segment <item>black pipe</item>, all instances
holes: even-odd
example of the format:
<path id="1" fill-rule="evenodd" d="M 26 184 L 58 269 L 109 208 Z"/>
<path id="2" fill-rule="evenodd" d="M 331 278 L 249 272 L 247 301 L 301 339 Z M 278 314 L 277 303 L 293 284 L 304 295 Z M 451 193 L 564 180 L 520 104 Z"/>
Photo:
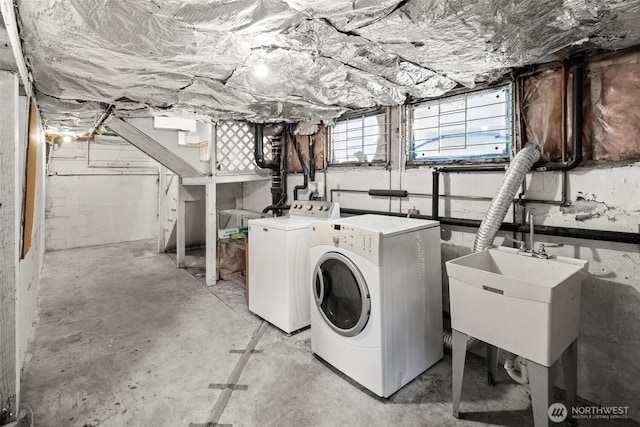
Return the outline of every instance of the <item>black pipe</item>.
<path id="1" fill-rule="evenodd" d="M 270 211 L 274 211 L 274 213 L 279 214 L 284 210 L 289 210 L 291 206 L 287 205 L 269 205 L 262 210 L 262 213 L 266 213 Z"/>
<path id="2" fill-rule="evenodd" d="M 583 58 L 579 58 L 573 69 L 572 96 L 572 133 L 573 157 L 567 162 L 536 163 L 532 166 L 532 170 L 539 171 L 565 171 L 573 169 L 580 165 L 583 159 L 583 143 L 582 139 L 583 119 L 582 109 L 584 64 Z M 435 168 L 441 173 L 464 172 L 487 172 L 504 171 L 508 168 L 508 164 L 498 164 L 486 163 L 488 164 L 468 165 L 456 165 L 436 166 Z"/>
<path id="3" fill-rule="evenodd" d="M 640 233 L 611 231 L 601 230 L 546 226 L 536 225 L 533 230 L 537 234 L 580 239 L 612 242 L 630 244 L 640 244 Z M 437 220 L 444 225 L 458 226 L 474 228 L 479 228 L 481 221 L 479 220 L 443 217 L 439 218 L 423 215 L 412 215 L 413 218 L 432 220 Z M 341 207 L 341 214 L 373 214 L 400 217 L 406 217 L 407 213 L 390 212 L 370 210 L 354 209 Z M 523 224 L 502 223 L 500 230 L 505 231 L 512 231 L 525 233 L 529 232 L 529 224 Z"/>
<path id="4" fill-rule="evenodd" d="M 434 168 L 432 172 L 432 218 L 439 218 L 439 179 L 440 173 L 438 169 Z"/>
<path id="5" fill-rule="evenodd" d="M 572 88 L 573 92 L 572 99 L 572 131 L 573 155 L 569 162 L 563 162 L 537 163 L 532 166 L 532 170 L 539 171 L 567 171 L 575 168 L 580 165 L 583 159 L 583 142 L 582 138 L 583 118 L 582 109 L 583 87 L 582 83 L 583 79 L 584 65 L 583 59 L 581 57 L 573 69 L 573 75 Z M 438 211 L 439 195 L 435 187 L 435 185 L 440 173 L 463 172 L 485 172 L 504 171 L 509 166 L 504 164 L 480 164 L 478 165 L 462 165 L 440 166 L 435 167 L 433 171 L 434 184 L 432 204 L 432 218 L 438 218 Z M 566 205 L 566 192 L 563 188 L 563 200 L 562 205 Z"/>
<path id="6" fill-rule="evenodd" d="M 547 204 L 564 206 L 565 202 L 554 200 L 533 199 L 525 198 L 524 194 L 520 193 L 518 198 L 514 198 L 514 202 L 522 205 L 527 203 L 540 204 Z M 480 196 L 456 195 L 438 194 L 438 198 L 452 199 L 467 200 L 484 201 L 489 202 L 493 200 L 493 197 Z M 331 189 L 329 193 L 333 194 L 334 192 L 345 193 L 361 193 L 359 194 L 368 193 L 368 190 L 338 189 Z M 411 196 L 420 197 L 433 198 L 433 193 L 421 193 L 407 192 L 407 197 Z"/>
<path id="7" fill-rule="evenodd" d="M 436 166 L 435 169 L 442 173 L 461 172 L 492 172 L 499 171 L 504 172 L 508 168 L 508 164 L 502 163 L 485 163 L 487 164 L 465 165 Z"/>
<path id="8" fill-rule="evenodd" d="M 313 135 L 310 135 L 309 138 L 309 178 L 311 182 L 314 182 L 315 180 L 315 139 Z"/>
<path id="9" fill-rule="evenodd" d="M 310 173 L 304 162 L 300 148 L 295 137 L 296 136 L 292 136 L 293 145 L 297 154 L 298 159 L 301 165 L 303 173 L 303 185 L 296 185 L 293 192 L 294 198 L 293 196 L 294 201 L 298 200 L 298 190 L 304 190 L 308 188 L 308 174 Z"/>
<path id="10" fill-rule="evenodd" d="M 454 195 L 450 195 L 442 194 L 438 197 L 445 198 L 457 199 L 466 200 L 492 201 L 492 197 L 480 196 Z M 334 192 L 343 193 L 361 193 L 359 194 L 367 193 L 368 195 L 368 190 L 362 190 L 344 189 L 331 189 L 330 192 L 332 195 Z M 431 198 L 433 194 L 429 193 L 423 193 L 407 192 L 407 197 L 411 196 Z M 559 202 L 538 200 L 532 199 L 525 199 L 530 202 L 551 203 L 561 203 Z M 519 201 L 519 199 L 514 199 L 514 201 Z"/>
<path id="11" fill-rule="evenodd" d="M 404 190 L 397 190 L 377 189 L 369 189 L 368 191 L 368 195 L 372 196 L 393 197 L 407 197 L 408 195 L 408 191 Z"/>
<path id="12" fill-rule="evenodd" d="M 263 169 L 270 169 L 272 170 L 279 167 L 279 163 L 276 163 L 274 159 L 270 161 L 266 161 L 264 157 L 263 136 L 264 138 L 264 124 L 260 124 L 256 123 L 254 126 L 254 159 L 257 166 Z"/>
<path id="13" fill-rule="evenodd" d="M 282 215 L 282 206 L 286 203 L 288 195 L 287 189 L 288 177 L 287 179 L 288 173 L 288 140 L 287 135 L 289 134 L 284 134 L 284 147 L 282 151 L 282 157 L 281 161 L 282 165 L 281 169 L 282 181 L 281 186 L 282 190 L 282 194 L 280 199 L 276 205 L 280 209 L 276 212 L 278 215 Z"/>
<path id="14" fill-rule="evenodd" d="M 271 168 L 271 177 L 272 183 L 271 187 L 272 201 L 272 205 L 278 205 L 283 195 L 283 178 L 280 166 L 282 149 L 281 144 L 281 137 L 278 135 L 272 137 L 271 146 L 272 156 L 272 160 L 276 167 Z"/>
<path id="15" fill-rule="evenodd" d="M 567 171 L 575 168 L 580 165 L 583 159 L 583 143 L 582 139 L 583 123 L 582 105 L 583 97 L 583 81 L 584 63 L 581 61 L 575 65 L 573 70 L 572 93 L 572 131 L 573 155 L 569 162 L 561 163 L 534 164 L 532 169 L 539 171 Z"/>
<path id="16" fill-rule="evenodd" d="M 254 126 L 254 160 L 259 168 L 263 169 L 268 167 L 266 162 L 264 158 L 263 147 L 263 127 L 264 125 L 256 123 Z"/>
<path id="17" fill-rule="evenodd" d="M 278 207 L 283 205 L 286 201 L 286 170 L 281 169 L 282 155 L 281 136 L 285 129 L 285 123 L 278 123 L 267 126 L 265 131 L 265 125 L 261 124 L 254 124 L 254 158 L 258 167 L 263 168 L 267 168 L 271 170 L 272 183 L 271 187 L 272 199 L 272 206 Z M 269 162 L 264 159 L 263 140 L 265 133 L 273 138 L 271 146 L 272 158 Z M 284 156 L 285 160 L 286 163 L 286 156 Z"/>

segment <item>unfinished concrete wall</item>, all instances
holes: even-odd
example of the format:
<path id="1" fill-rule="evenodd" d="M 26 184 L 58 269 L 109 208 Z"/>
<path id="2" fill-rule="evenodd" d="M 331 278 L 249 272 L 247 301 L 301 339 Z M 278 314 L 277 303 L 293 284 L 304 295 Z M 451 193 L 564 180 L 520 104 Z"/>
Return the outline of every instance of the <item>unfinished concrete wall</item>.
<path id="1" fill-rule="evenodd" d="M 640 149 L 638 110 L 640 63 L 637 54 L 632 53 L 610 60 L 587 64 L 583 101 L 585 154 L 588 161 L 566 174 L 550 171 L 529 173 L 525 185 L 525 198 L 542 200 L 546 203 L 527 203 L 525 208 L 509 209 L 505 222 L 522 223 L 527 210 L 534 210 L 534 223 L 540 225 L 637 233 L 640 229 Z M 600 405 L 628 406 L 630 417 L 640 421 L 640 386 L 636 380 L 640 375 L 640 284 L 640 246 L 584 239 L 573 239 L 539 235 L 535 241 L 545 243 L 563 242 L 565 247 L 549 249 L 550 253 L 589 260 L 589 274 L 582 286 L 581 312 L 578 361 L 579 371 L 578 395 Z M 315 175 L 322 187 L 326 181 L 326 199 L 339 202 L 343 208 L 407 213 L 412 207 L 427 215 L 431 214 L 432 167 L 406 168 L 404 158 L 406 151 L 401 135 L 404 129 L 398 109 L 393 108 L 391 114 L 392 126 L 389 169 L 380 166 L 354 167 L 335 166 Z M 479 220 L 483 218 L 502 181 L 503 172 L 441 174 L 439 216 Z M 561 106 L 558 91 L 561 86 L 558 72 L 551 72 L 529 84 L 529 112 L 526 132 L 532 140 L 542 138 L 546 157 L 556 161 L 562 160 L 563 131 L 556 120 Z M 443 262 L 471 253 L 477 228 L 442 226 L 441 238 Z M 571 76 L 567 75 L 567 124 L 564 160 L 571 158 Z M 261 207 L 269 203 L 269 183 L 251 184 L 254 191 L 245 193 L 246 205 L 255 204 L 256 194 L 266 196 Z M 408 190 L 408 198 L 372 197 L 367 195 L 369 189 Z M 288 181 L 288 195 L 291 202 L 294 185 L 302 183 L 302 175 L 290 174 Z M 448 312 L 448 278 L 443 264 L 443 305 Z M 499 232 L 494 244 L 502 244 L 507 233 Z M 300 199 L 308 199 L 308 190 L 299 192 Z M 563 387 L 563 379 L 558 374 L 557 385 Z M 527 236 L 508 234 L 520 240 Z"/>
<path id="2" fill-rule="evenodd" d="M 134 147 L 120 140 L 111 140 L 87 146 L 87 142 L 75 142 L 63 143 L 55 150 L 51 151 L 48 169 L 46 215 L 46 249 L 51 250 L 153 238 L 157 236 L 157 222 L 158 168 L 157 163 Z"/>
<path id="3" fill-rule="evenodd" d="M 237 207 L 240 208 L 260 212 L 267 206 L 271 205 L 271 197 L 270 188 L 271 184 L 270 180 L 265 180 L 263 181 L 251 181 L 242 183 L 242 205 Z"/>
<path id="4" fill-rule="evenodd" d="M 560 172 L 534 172 L 527 175 L 525 198 L 548 201 L 544 203 L 528 203 L 525 208 L 510 209 L 504 221 L 522 223 L 525 210 L 534 209 L 534 222 L 540 225 L 636 233 L 640 231 L 640 141 L 637 137 L 638 108 L 633 107 L 640 97 L 640 87 L 637 83 L 637 61 L 625 61 L 624 65 L 607 63 L 589 66 L 590 71 L 600 67 L 601 72 L 589 72 L 585 103 L 592 103 L 600 113 L 586 116 L 584 136 L 593 133 L 594 159 L 564 175 Z M 578 395 L 600 405 L 629 406 L 629 416 L 640 421 L 640 384 L 634 379 L 640 377 L 640 364 L 637 359 L 640 349 L 640 248 L 636 245 L 581 239 L 573 239 L 539 235 L 535 241 L 547 243 L 563 242 L 565 247 L 548 250 L 554 254 L 589 260 L 589 275 L 583 284 L 582 293 L 578 363 L 579 367 Z M 407 169 L 403 166 L 400 132 L 396 126 L 391 141 L 391 166 L 387 169 L 380 167 L 329 167 L 325 176 L 328 199 L 340 202 L 341 207 L 405 213 L 412 207 L 427 215 L 431 215 L 432 168 L 425 166 Z M 440 216 L 470 219 L 482 219 L 501 182 L 503 173 L 442 173 L 440 181 Z M 443 262 L 471 252 L 477 230 L 472 228 L 443 226 L 441 238 Z M 408 190 L 408 198 L 370 197 L 366 192 L 371 188 Z M 443 288 L 444 308 L 448 310 L 448 282 L 443 264 Z M 544 149 L 550 158 L 558 159 L 561 154 L 557 147 L 547 144 Z M 561 142 L 560 130 L 553 126 L 542 130 L 552 134 L 555 141 Z M 545 87 L 545 92 L 534 94 L 542 99 L 555 91 Z M 500 232 L 494 244 L 501 244 L 506 233 Z M 293 176 L 289 181 L 290 188 L 302 179 Z M 588 96 L 593 93 L 603 93 L 596 101 Z M 566 160 L 571 156 L 571 147 L 565 147 Z M 558 375 L 557 385 L 563 387 L 562 378 Z M 615 74 L 612 67 L 622 69 L 621 74 Z M 537 123 L 539 130 L 550 123 Z M 626 92 L 624 96 L 616 97 L 618 91 Z M 511 236 L 520 239 L 527 236 Z"/>
<path id="5" fill-rule="evenodd" d="M 602 405 L 630 406 L 630 416 L 640 420 L 640 405 L 637 399 L 639 388 L 636 378 L 640 377 L 640 363 L 637 358 L 640 351 L 640 250 L 638 246 L 586 240 L 560 238 L 538 235 L 536 241 L 547 243 L 563 242 L 565 246 L 548 250 L 556 254 L 589 260 L 589 275 L 582 286 L 581 329 L 579 343 L 579 396 Z M 580 168 L 569 176 L 571 207 L 530 205 L 535 211 L 535 224 L 633 232 L 637 232 L 640 221 L 640 162 L 627 166 L 600 168 Z M 328 168 L 327 183 L 334 201 L 339 201 L 342 207 L 399 212 L 405 212 L 414 207 L 427 216 L 431 211 L 431 197 L 417 195 L 431 193 L 431 168 L 423 168 L 402 171 L 402 186 L 392 188 L 406 190 L 414 195 L 406 199 L 374 198 L 367 195 L 366 191 L 371 188 L 389 188 L 392 172 L 381 169 Z M 492 197 L 498 188 L 502 177 L 500 173 L 452 174 L 443 177 L 441 192 L 447 195 Z M 471 253 L 476 229 L 442 226 L 442 262 Z M 558 173 L 530 173 L 527 196 L 559 200 L 561 185 Z M 482 219 L 490 201 L 444 199 L 440 214 L 458 218 Z M 443 265 L 444 308 L 448 310 L 448 283 Z M 501 244 L 505 233 L 501 233 L 494 243 Z M 361 190 L 356 193 L 338 190 Z M 511 211 L 505 221 L 511 221 Z"/>

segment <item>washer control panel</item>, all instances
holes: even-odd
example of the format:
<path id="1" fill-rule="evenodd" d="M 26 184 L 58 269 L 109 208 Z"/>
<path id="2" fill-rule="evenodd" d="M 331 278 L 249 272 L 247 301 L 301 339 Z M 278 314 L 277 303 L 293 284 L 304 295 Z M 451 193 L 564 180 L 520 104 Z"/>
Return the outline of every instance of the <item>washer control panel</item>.
<path id="1" fill-rule="evenodd" d="M 380 266 L 380 253 L 381 233 L 347 224 L 343 224 L 334 222 L 315 222 L 312 224 L 311 241 L 311 246 L 320 245 L 330 245 L 339 248 L 345 249 L 357 254 Z"/>
<path id="2" fill-rule="evenodd" d="M 334 219 L 340 217 L 340 213 L 339 204 L 335 202 L 320 201 L 314 200 L 306 200 L 302 201 L 298 200 L 299 201 L 293 201 L 288 212 L 290 216 L 298 216 L 322 218 Z"/>

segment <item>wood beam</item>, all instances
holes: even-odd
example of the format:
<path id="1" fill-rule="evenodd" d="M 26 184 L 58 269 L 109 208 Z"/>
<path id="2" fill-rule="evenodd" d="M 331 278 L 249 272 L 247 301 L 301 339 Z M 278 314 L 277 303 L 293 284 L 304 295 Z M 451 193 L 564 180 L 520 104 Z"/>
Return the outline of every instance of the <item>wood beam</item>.
<path id="1" fill-rule="evenodd" d="M 30 75 L 24 59 L 21 42 L 19 34 L 16 16 L 16 12 L 13 0 L 0 0 L 0 9 L 6 30 L 7 38 L 9 39 L 14 58 L 15 64 L 18 70 L 24 89 L 26 95 L 30 98 L 32 97 L 32 89 Z"/>
<path id="2" fill-rule="evenodd" d="M 149 156 L 175 173 L 183 177 L 193 177 L 204 176 L 204 174 L 192 166 L 187 162 L 166 148 L 161 144 L 133 125 L 122 119 L 111 115 L 106 119 L 104 123 L 108 128 Z"/>
<path id="3" fill-rule="evenodd" d="M 176 264 L 177 268 L 184 268 L 185 266 L 186 233 L 186 199 L 187 193 L 184 188 L 182 181 L 182 178 L 179 178 L 177 207 L 176 224 Z"/>
<path id="4" fill-rule="evenodd" d="M 217 125 L 213 124 L 211 128 L 210 143 L 208 147 L 208 152 L 211 175 L 206 178 L 208 179 L 205 189 L 205 245 L 206 255 L 205 262 L 206 270 L 205 281 L 207 286 L 212 286 L 216 284 L 217 278 L 217 226 L 217 183 L 215 174 L 217 170 L 216 166 L 217 152 Z"/>
<path id="5" fill-rule="evenodd" d="M 8 71 L 17 72 L 17 67 L 14 58 L 10 40 L 9 40 L 7 32 L 2 19 L 0 19 L 0 70 L 4 70 Z"/>
<path id="6" fill-rule="evenodd" d="M 158 195 L 158 253 L 164 252 L 166 247 L 165 234 L 165 229 L 167 221 L 167 209 L 168 209 L 166 201 L 167 197 L 166 191 L 167 183 L 167 168 L 159 164 Z"/>
<path id="7" fill-rule="evenodd" d="M 17 191 L 18 173 L 18 99 L 18 79 L 16 74 L 0 70 L 0 238 L 0 425 L 13 421 L 18 409 L 17 387 L 19 381 L 16 362 L 16 292 L 19 240 L 19 224 L 16 207 L 21 196 Z"/>
<path id="8" fill-rule="evenodd" d="M 202 176 L 198 177 L 184 177 L 183 180 L 183 185 L 195 186 L 196 185 L 206 185 L 208 182 L 208 177 L 206 176 Z"/>
<path id="9" fill-rule="evenodd" d="M 217 274 L 217 205 L 216 201 L 217 193 L 216 182 L 214 176 L 209 176 L 209 182 L 206 186 L 206 195 L 205 199 L 206 206 L 205 210 L 206 214 L 206 273 L 206 286 L 212 286 L 216 284 Z"/>

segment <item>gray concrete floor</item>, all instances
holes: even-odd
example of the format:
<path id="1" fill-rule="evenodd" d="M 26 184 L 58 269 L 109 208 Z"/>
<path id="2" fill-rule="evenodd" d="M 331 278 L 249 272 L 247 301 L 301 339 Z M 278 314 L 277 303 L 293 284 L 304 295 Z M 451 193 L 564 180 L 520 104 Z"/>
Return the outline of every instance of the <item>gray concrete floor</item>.
<path id="1" fill-rule="evenodd" d="M 457 420 L 451 416 L 451 365 L 449 355 L 388 399 L 378 398 L 326 364 L 311 353 L 309 329 L 289 337 L 247 311 L 242 282 L 223 281 L 210 288 L 204 286 L 203 259 L 197 251 L 187 257 L 188 270 L 176 269 L 171 256 L 155 253 L 155 241 L 142 241 L 46 253 L 37 317 L 22 378 L 22 403 L 33 409 L 35 426 L 206 426 L 223 425 L 246 426 L 417 426 L 479 425 L 525 426 L 533 424 L 527 388 L 513 383 L 501 371 L 496 386 L 488 386 L 482 358 L 468 354 L 461 407 L 463 419 Z M 580 421 L 580 425 L 597 425 Z"/>

